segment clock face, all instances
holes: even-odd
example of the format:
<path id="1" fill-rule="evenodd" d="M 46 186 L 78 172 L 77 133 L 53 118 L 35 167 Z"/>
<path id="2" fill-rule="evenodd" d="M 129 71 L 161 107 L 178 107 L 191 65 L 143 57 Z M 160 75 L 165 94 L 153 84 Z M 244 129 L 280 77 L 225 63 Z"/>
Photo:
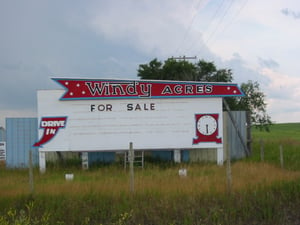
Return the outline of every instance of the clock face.
<path id="1" fill-rule="evenodd" d="M 203 135 L 207 135 L 208 136 L 213 134 L 217 129 L 217 122 L 215 118 L 209 115 L 205 115 L 201 117 L 200 117 L 197 123 L 197 128 L 199 132 Z"/>

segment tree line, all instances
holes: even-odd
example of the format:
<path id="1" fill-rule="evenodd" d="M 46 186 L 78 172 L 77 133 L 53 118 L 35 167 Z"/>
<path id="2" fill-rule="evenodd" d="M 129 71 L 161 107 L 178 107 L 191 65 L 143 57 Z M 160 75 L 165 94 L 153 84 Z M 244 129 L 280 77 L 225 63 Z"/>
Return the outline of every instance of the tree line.
<path id="1" fill-rule="evenodd" d="M 170 58 L 162 62 L 156 58 L 145 64 L 140 64 L 138 68 L 138 78 L 150 80 L 168 80 L 189 81 L 212 82 L 233 82 L 233 74 L 231 69 L 218 69 L 213 62 L 209 62 L 202 59 L 195 63 L 192 63 L 186 60 L 177 60 L 173 58 Z M 237 111 L 235 110 L 245 111 L 249 111 L 251 115 L 251 123 L 261 130 L 269 131 L 269 128 L 272 123 L 271 118 L 267 113 L 266 109 L 265 94 L 260 89 L 259 82 L 250 80 L 245 83 L 242 83 L 240 86 L 245 95 L 244 97 L 224 97 L 229 106 L 230 110 Z"/>

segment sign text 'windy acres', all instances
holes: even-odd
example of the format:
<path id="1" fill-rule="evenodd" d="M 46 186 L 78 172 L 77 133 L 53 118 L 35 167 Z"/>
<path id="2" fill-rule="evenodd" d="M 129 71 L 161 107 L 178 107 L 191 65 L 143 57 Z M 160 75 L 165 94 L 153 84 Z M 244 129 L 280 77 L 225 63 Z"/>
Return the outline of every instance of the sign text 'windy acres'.
<path id="1" fill-rule="evenodd" d="M 97 79 L 78 79 L 56 78 L 52 78 L 57 82 L 63 86 L 66 90 L 65 94 L 61 98 L 61 100 L 82 100 L 86 99 L 89 100 L 93 99 L 132 98 L 169 98 L 192 97 L 192 98 L 199 97 L 217 97 L 240 96 L 244 95 L 242 91 L 238 88 L 237 84 L 229 83 L 216 83 L 194 82 L 172 81 L 156 81 L 134 80 L 119 80 Z"/>

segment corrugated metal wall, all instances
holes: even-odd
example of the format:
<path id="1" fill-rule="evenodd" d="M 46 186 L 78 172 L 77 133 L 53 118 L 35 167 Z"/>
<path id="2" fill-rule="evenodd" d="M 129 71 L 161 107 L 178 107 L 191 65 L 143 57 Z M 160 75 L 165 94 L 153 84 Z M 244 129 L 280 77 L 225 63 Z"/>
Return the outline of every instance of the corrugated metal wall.
<path id="1" fill-rule="evenodd" d="M 29 150 L 32 150 L 33 161 L 33 165 L 38 165 L 38 149 L 31 146 L 38 140 L 38 129 L 37 131 L 38 123 L 37 118 L 6 118 L 6 151 L 7 149 L 6 158 L 6 167 L 11 168 L 27 168 L 29 165 L 28 161 L 29 159 Z"/>
<path id="2" fill-rule="evenodd" d="M 190 150 L 190 161 L 193 162 L 216 162 L 217 160 L 217 149 L 213 148 L 203 148 L 201 149 L 194 149 Z"/>
<path id="3" fill-rule="evenodd" d="M 245 146 L 247 146 L 248 129 L 247 118 L 247 112 L 243 111 L 230 111 L 231 114 L 235 121 L 237 128 L 235 127 L 228 114 L 228 112 L 224 112 L 223 114 L 224 128 L 224 149 L 226 150 L 227 145 L 230 149 L 230 153 L 231 159 L 239 159 L 243 158 L 247 156 L 246 153 Z M 238 132 L 240 132 L 240 136 L 239 137 Z M 224 154 L 226 159 L 228 157 Z"/>
<path id="4" fill-rule="evenodd" d="M 80 153 L 78 152 L 46 152 L 46 161 L 49 162 L 56 162 L 60 160 L 67 160 L 76 159 L 80 159 Z"/>

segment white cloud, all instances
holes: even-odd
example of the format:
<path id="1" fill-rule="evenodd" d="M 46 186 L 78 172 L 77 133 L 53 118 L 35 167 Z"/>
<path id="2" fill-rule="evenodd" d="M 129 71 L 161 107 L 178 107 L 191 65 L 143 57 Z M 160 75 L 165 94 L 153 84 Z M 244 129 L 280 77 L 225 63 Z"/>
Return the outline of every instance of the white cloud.
<path id="1" fill-rule="evenodd" d="M 216 35 L 215 40 L 212 45 L 213 52 L 228 59 L 235 52 L 237 52 L 248 60 L 250 63 L 255 64 L 257 57 L 268 58 L 275 58 L 284 69 L 290 68 L 297 63 L 295 61 L 297 54 L 296 49 L 300 49 L 300 42 L 295 38 L 300 36 L 300 31 L 299 26 L 300 20 L 295 20 L 285 16 L 281 12 L 282 8 L 290 7 L 300 9 L 299 1 L 289 1 L 275 0 L 271 3 L 268 1 L 253 0 L 248 2 L 233 21 L 223 32 Z M 224 19 L 224 23 L 226 26 L 226 16 Z M 285 60 L 291 57 L 290 61 Z"/>
<path id="2" fill-rule="evenodd" d="M 285 8 L 281 10 L 282 13 L 287 16 L 290 16 L 295 19 L 300 19 L 300 11 L 297 11 L 297 12 L 287 8 Z"/>
<path id="3" fill-rule="evenodd" d="M 259 57 L 258 56 L 258 60 L 261 67 L 264 67 L 272 69 L 272 68 L 275 69 L 279 67 L 279 64 L 274 60 L 270 58 L 268 59 L 263 59 Z"/>
<path id="4" fill-rule="evenodd" d="M 269 78 L 270 82 L 267 86 L 269 92 L 274 94 L 270 95 L 287 97 L 287 95 L 291 98 L 296 102 L 300 97 L 300 77 L 296 77 L 288 76 L 288 75 L 277 72 L 268 68 L 264 68 L 261 72 L 263 75 Z"/>
<path id="5" fill-rule="evenodd" d="M 195 10 L 195 1 L 187 3 L 186 1 L 179 0 L 166 2 L 140 1 L 131 1 L 123 1 L 122 8 L 121 6 L 117 7 L 115 1 L 110 1 L 103 5 L 97 7 L 93 10 L 95 15 L 90 19 L 91 26 L 99 35 L 103 35 L 108 39 L 129 44 L 133 47 L 152 55 L 169 55 L 175 52 L 176 47 L 182 38 L 189 21 L 191 21 Z"/>
<path id="6" fill-rule="evenodd" d="M 299 122 L 299 118 L 300 112 L 299 113 L 300 103 L 296 102 L 290 99 L 269 99 L 268 104 L 268 112 L 269 114 L 270 112 L 272 121 L 278 123 L 298 122 Z"/>
<path id="7" fill-rule="evenodd" d="M 292 77 L 285 74 L 280 73 L 268 68 L 264 68 L 261 72 L 264 76 L 269 77 L 270 83 L 265 86 L 265 90 L 267 97 L 268 106 L 268 110 L 272 116 L 273 120 L 282 122 L 299 121 L 300 111 L 300 100 L 299 102 L 300 96 L 300 77 Z"/>
<path id="8" fill-rule="evenodd" d="M 29 109 L 24 109 L 20 110 L 0 110 L 0 127 L 4 127 L 4 129 L 6 125 L 5 120 L 7 118 L 20 118 L 37 117 L 37 114 L 35 109 L 27 110 Z"/>
<path id="9" fill-rule="evenodd" d="M 146 63 L 157 56 L 160 61 L 172 56 L 196 56 L 200 59 L 216 62 L 218 67 L 233 69 L 235 82 L 258 81 L 266 94 L 272 117 L 281 120 L 286 111 L 292 112 L 299 117 L 288 116 L 298 122 L 300 116 L 298 99 L 300 90 L 297 86 L 300 82 L 298 78 L 300 70 L 299 53 L 300 20 L 296 19 L 300 10 L 299 0 L 249 1 L 197 0 L 187 1 L 183 0 L 165 1 L 132 0 L 116 1 L 91 0 L 87 2 L 50 0 L 43 1 L 29 0 L 24 3 L 9 1 L 0 1 L 0 25 L 2 29 L 0 40 L 0 75 L 2 79 L 0 85 L 0 104 L 2 110 L 23 110 L 25 116 L 30 111 L 35 110 L 36 89 L 56 87 L 49 78 L 53 76 L 104 77 L 136 78 L 136 71 L 139 64 Z M 22 82 L 22 87 L 16 86 Z"/>

